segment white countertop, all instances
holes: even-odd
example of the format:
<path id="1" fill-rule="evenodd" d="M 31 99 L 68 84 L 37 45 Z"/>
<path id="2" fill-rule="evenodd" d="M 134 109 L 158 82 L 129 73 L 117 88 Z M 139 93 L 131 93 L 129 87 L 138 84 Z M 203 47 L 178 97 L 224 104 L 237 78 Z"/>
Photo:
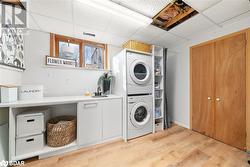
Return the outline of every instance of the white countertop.
<path id="1" fill-rule="evenodd" d="M 95 101 L 102 100 L 113 99 L 122 98 L 122 96 L 112 95 L 107 96 L 109 97 L 98 97 L 94 98 L 90 96 L 69 96 L 51 97 L 44 97 L 43 99 L 35 100 L 28 100 L 18 101 L 10 103 L 0 103 L 0 108 L 4 108 L 9 107 L 13 108 L 22 107 L 41 106 L 50 105 L 62 104 L 66 104 L 75 103 L 82 101 Z"/>

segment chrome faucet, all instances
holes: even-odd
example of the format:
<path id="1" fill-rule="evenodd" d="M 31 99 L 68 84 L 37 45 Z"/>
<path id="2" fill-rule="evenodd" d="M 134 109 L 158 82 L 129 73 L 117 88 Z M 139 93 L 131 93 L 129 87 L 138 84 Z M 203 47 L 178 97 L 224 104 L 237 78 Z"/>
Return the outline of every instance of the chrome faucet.
<path id="1" fill-rule="evenodd" d="M 102 87 L 98 86 L 97 91 L 97 95 L 100 96 L 101 96 L 101 88 Z"/>

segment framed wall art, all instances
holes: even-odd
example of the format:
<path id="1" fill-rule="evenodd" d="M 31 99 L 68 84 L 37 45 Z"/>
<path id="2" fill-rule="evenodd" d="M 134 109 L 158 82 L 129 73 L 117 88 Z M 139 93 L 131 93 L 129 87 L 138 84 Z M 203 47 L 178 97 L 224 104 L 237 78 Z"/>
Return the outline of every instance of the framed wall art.
<path id="1" fill-rule="evenodd" d="M 2 28 L 1 34 L 0 37 L 0 64 L 2 65 L 20 69 L 25 70 L 24 55 L 24 40 L 23 31 L 20 29 L 18 29 L 9 27 L 7 28 Z"/>

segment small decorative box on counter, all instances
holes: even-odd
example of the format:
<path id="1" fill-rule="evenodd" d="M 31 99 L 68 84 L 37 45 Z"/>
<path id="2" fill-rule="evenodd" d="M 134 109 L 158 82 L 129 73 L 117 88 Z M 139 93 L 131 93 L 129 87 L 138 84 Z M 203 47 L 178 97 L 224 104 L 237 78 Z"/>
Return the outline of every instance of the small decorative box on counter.
<path id="1" fill-rule="evenodd" d="M 1 100 L 0 102 L 3 103 L 8 103 L 17 101 L 17 88 L 16 86 L 4 85 L 0 85 L 1 89 Z"/>
<path id="2" fill-rule="evenodd" d="M 19 87 L 19 100 L 27 100 L 38 99 L 42 99 L 43 97 L 43 86 L 41 85 L 23 85 Z"/>

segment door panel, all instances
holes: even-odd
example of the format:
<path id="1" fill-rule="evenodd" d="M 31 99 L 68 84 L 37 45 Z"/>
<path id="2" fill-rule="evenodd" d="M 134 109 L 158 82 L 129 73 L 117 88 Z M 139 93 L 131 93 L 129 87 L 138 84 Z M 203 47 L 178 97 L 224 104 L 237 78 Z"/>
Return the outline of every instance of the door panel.
<path id="1" fill-rule="evenodd" d="M 214 123 L 213 104 L 213 93 L 214 87 L 213 89 L 214 63 L 214 43 L 196 47 L 191 49 L 191 63 L 192 69 L 191 73 L 192 77 L 192 104 L 192 129 L 208 136 L 213 136 Z"/>
<path id="2" fill-rule="evenodd" d="M 244 149 L 246 141 L 246 47 L 246 40 L 245 34 L 241 34 L 232 37 L 221 40 L 215 43 L 215 60 L 216 64 L 215 71 L 215 80 L 216 84 L 215 97 L 216 97 L 215 104 L 215 138 L 228 144 L 239 148 Z"/>
<path id="3" fill-rule="evenodd" d="M 122 100 L 120 99 L 114 99 L 110 100 L 110 99 L 108 100 L 104 100 L 102 101 L 103 105 L 102 110 L 103 112 L 102 116 L 103 114 L 103 140 L 107 140 L 122 136 Z"/>
<path id="4" fill-rule="evenodd" d="M 77 124 L 78 128 L 78 144 L 81 145 L 86 145 L 98 143 L 102 140 L 102 111 L 101 113 L 102 107 L 99 102 L 93 101 L 89 101 L 91 102 L 82 102 L 78 103 L 78 120 Z"/>

